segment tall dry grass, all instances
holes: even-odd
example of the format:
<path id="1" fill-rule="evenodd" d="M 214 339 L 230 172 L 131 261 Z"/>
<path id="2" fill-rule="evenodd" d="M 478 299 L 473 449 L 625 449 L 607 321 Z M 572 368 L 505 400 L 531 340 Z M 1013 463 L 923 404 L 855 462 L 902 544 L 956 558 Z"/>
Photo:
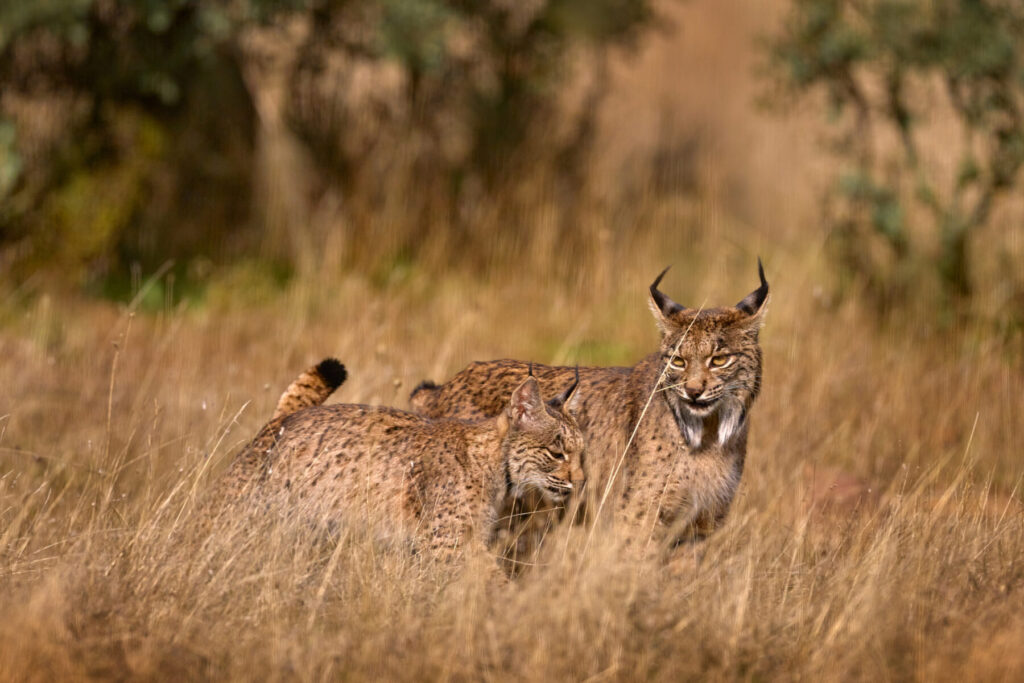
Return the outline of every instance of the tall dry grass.
<path id="1" fill-rule="evenodd" d="M 0 611 L 0 677 L 11 680 L 196 678 L 323 679 L 680 679 L 1019 679 L 1024 673 L 1022 594 L 1024 587 L 1024 514 L 1020 494 L 1021 352 L 976 329 L 928 338 L 911 324 L 880 324 L 860 305 L 829 306 L 815 293 L 826 268 L 817 249 L 795 242 L 762 247 L 774 294 L 765 332 L 765 389 L 755 408 L 747 469 L 730 520 L 708 543 L 699 568 L 657 566 L 622 554 L 616 531 L 599 534 L 589 546 L 581 529 L 558 529 L 535 565 L 507 586 L 487 583 L 479 572 L 452 573 L 375 539 L 367 530 L 342 526 L 326 534 L 298 521 L 243 513 L 219 518 L 208 535 L 192 523 L 211 481 L 268 417 L 279 393 L 299 370 L 324 355 L 337 355 L 351 370 L 337 400 L 404 405 L 408 389 L 423 377 L 443 378 L 471 359 L 511 356 L 554 362 L 629 363 L 656 347 L 657 334 L 645 306 L 645 286 L 667 259 L 680 263 L 664 285 L 675 299 L 694 305 L 732 303 L 757 284 L 752 253 L 717 247 L 728 235 L 710 232 L 681 254 L 649 249 L 592 262 L 579 282 L 513 264 L 484 281 L 411 269 L 401 281 L 383 287 L 358 274 L 296 281 L 285 291 L 208 298 L 207 303 L 144 314 L 93 301 L 5 291 L 0 349 L 5 380 L 0 388 Z"/>
<path id="2" fill-rule="evenodd" d="M 824 160 L 807 156 L 816 134 L 804 117 L 773 124 L 752 112 L 751 41 L 779 8 L 732 2 L 693 2 L 671 11 L 681 27 L 678 38 L 658 37 L 630 62 L 615 65 L 616 89 L 602 118 L 607 137 L 600 148 L 610 183 L 633 181 L 618 163 L 657 135 L 660 110 L 682 131 L 698 131 L 693 194 L 655 201 L 641 190 L 625 219 L 598 204 L 581 212 L 583 243 L 564 251 L 542 241 L 516 246 L 516 262 L 493 257 L 474 276 L 445 270 L 445 245 L 420 262 L 374 273 L 340 272 L 339 246 L 312 238 L 346 228 L 326 218 L 298 242 L 302 274 L 281 291 L 242 267 L 214 275 L 204 301 L 147 312 L 40 289 L 38 281 L 0 287 L 0 679 L 504 679 L 1020 680 L 1024 675 L 1024 528 L 1020 426 L 1024 421 L 1024 367 L 1020 339 L 981 320 L 941 329 L 916 319 L 880 321 L 856 299 L 834 302 L 812 192 Z M 323 534 L 296 520 L 227 514 L 205 529 L 193 523 L 218 473 L 270 415 L 279 394 L 301 369 L 329 354 L 343 359 L 351 375 L 334 400 L 405 405 L 409 389 L 425 377 L 441 380 L 473 359 L 516 357 L 556 363 L 629 364 L 655 348 L 658 334 L 646 308 L 645 287 L 667 262 L 675 264 L 662 289 L 686 305 L 733 304 L 756 285 L 755 256 L 764 256 L 773 296 L 763 337 L 766 377 L 755 410 L 746 471 L 728 523 L 706 543 L 699 568 L 631 560 L 614 529 L 586 542 L 585 529 L 557 529 L 534 566 L 506 586 L 488 583 L 472 570 L 456 574 L 379 542 L 369 530 L 343 526 Z M 479 231 L 485 237 L 505 217 L 482 211 Z M 540 192 L 534 221 L 553 221 Z"/>

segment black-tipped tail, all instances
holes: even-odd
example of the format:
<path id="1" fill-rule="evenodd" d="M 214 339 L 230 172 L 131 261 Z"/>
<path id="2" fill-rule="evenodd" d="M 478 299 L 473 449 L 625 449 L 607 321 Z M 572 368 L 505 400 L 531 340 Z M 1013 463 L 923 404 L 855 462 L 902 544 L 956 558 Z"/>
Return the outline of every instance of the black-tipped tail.
<path id="1" fill-rule="evenodd" d="M 316 366 L 316 370 L 326 386 L 332 392 L 340 386 L 347 378 L 347 371 L 344 365 L 334 358 L 326 358 Z"/>
<path id="2" fill-rule="evenodd" d="M 320 405 L 347 379 L 347 372 L 343 364 L 333 358 L 327 358 L 316 365 L 307 369 L 294 381 L 289 386 L 280 398 L 272 419 L 281 418 L 306 408 Z"/>

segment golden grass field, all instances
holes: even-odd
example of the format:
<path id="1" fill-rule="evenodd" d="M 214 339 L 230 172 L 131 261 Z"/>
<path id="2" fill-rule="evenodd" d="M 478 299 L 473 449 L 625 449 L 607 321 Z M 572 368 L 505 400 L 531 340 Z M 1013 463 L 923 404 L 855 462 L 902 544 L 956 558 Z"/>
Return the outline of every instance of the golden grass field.
<path id="1" fill-rule="evenodd" d="M 407 390 L 422 377 L 444 378 L 471 359 L 512 356 L 559 362 L 629 363 L 655 347 L 657 334 L 645 306 L 645 285 L 661 262 L 631 254 L 580 284 L 527 270 L 478 282 L 466 276 L 410 275 L 400 283 L 376 289 L 359 275 L 293 285 L 264 299 L 144 314 L 77 298 L 5 296 L 2 348 L 2 522 L 0 675 L 4 680 L 189 678 L 612 679 L 701 677 L 776 679 L 1018 679 L 1024 672 L 1022 601 L 1024 586 L 1024 516 L 1020 493 L 1021 353 L 964 330 L 940 340 L 898 323 L 882 327 L 854 303 L 829 311 L 813 296 L 822 265 L 812 251 L 765 250 L 774 295 L 764 336 L 766 379 L 755 411 L 747 470 L 729 521 L 709 542 L 699 570 L 673 572 L 617 554 L 614 534 L 597 537 L 584 553 L 581 529 L 553 536 L 537 564 L 512 583 L 498 586 L 429 566 L 354 529 L 327 538 L 274 519 L 221 519 L 213 539 L 189 532 L 189 520 L 211 479 L 268 417 L 280 391 L 303 367 L 330 353 L 344 360 L 352 373 L 337 400 L 405 405 Z M 667 281 L 666 292 L 695 305 L 737 300 L 755 284 L 752 255 L 734 252 L 681 267 Z"/>
<path id="2" fill-rule="evenodd" d="M 1024 680 L 1024 440 L 1024 355 L 1019 334 L 997 334 L 991 319 L 937 326 L 917 311 L 884 322 L 855 296 L 837 302 L 809 190 L 791 184 L 814 174 L 799 124 L 771 123 L 749 109 L 749 75 L 706 56 L 680 91 L 707 92 L 717 82 L 731 95 L 708 96 L 739 136 L 713 135 L 700 196 L 636 211 L 645 225 L 636 235 L 608 233 L 600 209 L 589 212 L 581 232 L 597 240 L 580 253 L 554 251 L 541 240 L 516 261 L 496 259 L 483 271 L 446 270 L 442 257 L 379 274 L 309 266 L 282 288 L 266 280 L 259 267 L 238 266 L 213 273 L 204 300 L 155 307 L 115 304 L 29 282 L 0 287 L 0 679 L 515 680 Z M 330 354 L 344 361 L 351 375 L 332 400 L 406 406 L 409 390 L 424 377 L 441 381 L 472 360 L 513 357 L 552 363 L 630 364 L 657 347 L 657 331 L 646 306 L 647 285 L 668 262 L 674 264 L 661 289 L 682 304 L 731 305 L 755 287 L 758 255 L 764 259 L 773 294 L 762 339 L 766 365 L 762 393 L 755 406 L 746 470 L 727 524 L 707 541 L 699 568 L 668 568 L 623 554 L 614 528 L 587 540 L 585 528 L 558 528 L 533 566 L 508 584 L 487 582 L 472 568 L 457 574 L 380 543 L 364 529 L 343 527 L 328 536 L 290 520 L 225 515 L 208 535 L 191 524 L 216 476 L 269 417 L 280 393 L 302 369 Z M 681 10 L 683 49 L 664 40 L 621 69 L 620 94 L 661 87 L 649 71 L 709 48 L 699 21 L 737 22 L 753 32 L 761 15 L 727 2 L 728 11 Z M 752 177 L 741 210 L 725 188 L 748 164 Z M 608 110 L 622 118 L 625 98 Z"/>

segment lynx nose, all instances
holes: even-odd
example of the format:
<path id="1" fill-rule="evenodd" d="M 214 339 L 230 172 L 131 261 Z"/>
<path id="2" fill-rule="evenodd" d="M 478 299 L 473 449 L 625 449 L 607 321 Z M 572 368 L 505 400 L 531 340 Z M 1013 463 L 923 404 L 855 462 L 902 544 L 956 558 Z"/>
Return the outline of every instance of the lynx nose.
<path id="1" fill-rule="evenodd" d="M 684 385 L 684 392 L 687 399 L 691 401 L 695 401 L 699 399 L 700 396 L 703 392 L 703 387 L 701 386 Z"/>
<path id="2" fill-rule="evenodd" d="M 581 488 L 586 482 L 585 474 L 580 466 L 576 465 L 570 470 L 570 480 L 576 490 L 577 489 Z"/>

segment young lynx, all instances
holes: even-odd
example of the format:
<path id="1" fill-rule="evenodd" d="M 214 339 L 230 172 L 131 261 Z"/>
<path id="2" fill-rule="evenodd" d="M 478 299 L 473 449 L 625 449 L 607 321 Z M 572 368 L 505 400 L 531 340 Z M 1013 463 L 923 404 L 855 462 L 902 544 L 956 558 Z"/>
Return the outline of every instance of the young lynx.
<path id="1" fill-rule="evenodd" d="M 715 529 L 725 517 L 739 482 L 746 452 L 750 412 L 760 388 L 763 361 L 758 339 L 767 306 L 769 288 L 759 260 L 760 286 L 733 307 L 696 310 L 679 305 L 658 290 L 664 270 L 650 287 L 650 307 L 661 332 L 660 348 L 633 367 L 579 368 L 582 402 L 577 417 L 588 444 L 584 468 L 588 481 L 588 509 L 596 502 L 615 512 L 617 517 L 651 530 L 658 528 L 667 545 L 702 538 Z M 501 410 L 502 396 L 526 375 L 527 363 L 511 360 L 472 363 L 441 387 L 425 381 L 409 398 L 416 413 L 432 417 L 448 416 L 469 419 L 492 415 Z M 571 381 L 573 368 L 533 365 L 534 371 L 548 389 L 555 390 Z"/>
<path id="2" fill-rule="evenodd" d="M 504 409 L 495 417 L 473 423 L 456 419 L 432 419 L 389 408 L 360 405 L 319 405 L 346 376 L 339 362 L 328 359 L 305 373 L 283 395 L 273 419 L 236 458 L 224 482 L 231 495 L 244 492 L 260 503 L 281 504 L 285 510 L 316 519 L 331 519 L 340 515 L 357 522 L 369 521 L 386 534 L 425 536 L 425 547 L 445 559 L 462 552 L 472 538 L 474 551 L 484 551 L 495 531 L 496 516 L 508 497 L 535 490 L 548 500 L 560 504 L 581 481 L 582 434 L 571 412 L 578 406 L 577 382 L 545 404 L 536 377 L 523 377 L 506 396 Z"/>

